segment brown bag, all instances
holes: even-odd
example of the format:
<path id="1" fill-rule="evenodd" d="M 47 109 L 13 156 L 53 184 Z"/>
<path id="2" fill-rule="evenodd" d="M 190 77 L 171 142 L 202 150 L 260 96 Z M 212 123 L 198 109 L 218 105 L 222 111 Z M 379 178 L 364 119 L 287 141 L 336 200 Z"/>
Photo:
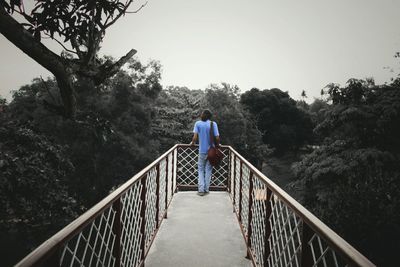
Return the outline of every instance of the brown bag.
<path id="1" fill-rule="evenodd" d="M 207 158 L 211 165 L 214 166 L 218 166 L 221 162 L 223 159 L 223 154 L 220 150 L 219 148 L 215 147 L 214 142 L 215 144 L 215 138 L 213 130 L 213 123 L 211 120 L 210 125 L 210 141 L 211 146 L 208 151 L 208 155 Z"/>

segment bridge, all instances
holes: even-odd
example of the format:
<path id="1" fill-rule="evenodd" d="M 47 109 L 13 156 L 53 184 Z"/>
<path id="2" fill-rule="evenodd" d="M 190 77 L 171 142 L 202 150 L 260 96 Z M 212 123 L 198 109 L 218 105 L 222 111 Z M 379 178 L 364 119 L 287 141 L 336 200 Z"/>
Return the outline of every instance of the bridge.
<path id="1" fill-rule="evenodd" d="M 53 236 L 19 262 L 16 266 L 170 266 L 246 266 L 281 267 L 285 266 L 302 267 L 321 266 L 325 267 L 358 266 L 376 266 L 258 170 L 230 146 L 223 146 L 224 160 L 218 167 L 214 168 L 211 186 L 212 193 L 202 197 L 196 195 L 197 185 L 197 147 L 179 144 L 173 147 L 89 210 Z"/>

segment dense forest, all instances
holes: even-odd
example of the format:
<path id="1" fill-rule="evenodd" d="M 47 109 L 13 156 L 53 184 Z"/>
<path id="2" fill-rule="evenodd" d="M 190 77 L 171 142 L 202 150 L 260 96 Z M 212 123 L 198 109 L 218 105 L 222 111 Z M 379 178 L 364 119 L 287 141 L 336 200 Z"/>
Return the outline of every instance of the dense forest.
<path id="1" fill-rule="evenodd" d="M 75 121 L 61 117 L 43 103 L 59 101 L 59 94 L 54 79 L 38 79 L 14 92 L 12 102 L 1 100 L 0 127 L 0 200 L 2 205 L 0 230 L 2 251 L 10 255 L 21 252 L 11 260 L 21 257 L 98 201 L 174 144 L 189 142 L 194 121 L 198 119 L 201 109 L 211 108 L 219 125 L 223 143 L 234 146 L 255 165 L 260 168 L 273 158 L 281 158 L 290 153 L 302 151 L 302 159 L 291 166 L 296 180 L 285 187 L 290 191 L 302 192 L 296 195 L 302 203 L 336 231 L 374 261 L 389 266 L 394 266 L 395 249 L 399 247 L 400 233 L 399 200 L 400 174 L 399 156 L 400 146 L 400 84 L 398 79 L 387 85 L 375 85 L 372 80 L 349 80 L 344 88 L 332 83 L 325 90 L 325 95 L 310 104 L 292 99 L 289 94 L 276 88 L 262 90 L 255 88 L 242 92 L 238 87 L 227 84 L 212 84 L 204 90 L 193 90 L 183 87 L 164 87 L 160 86 L 161 70 L 160 63 L 152 61 L 144 65 L 136 59 L 131 59 L 126 69 L 120 71 L 99 88 L 83 83 L 78 85 L 77 103 L 79 107 Z"/>
<path id="2" fill-rule="evenodd" d="M 397 266 L 396 252 L 400 246 L 400 103 L 400 77 L 387 84 L 377 86 L 372 79 L 360 80 L 351 78 L 344 86 L 330 84 L 322 90 L 321 97 L 308 104 L 305 100 L 307 92 L 302 92 L 302 100 L 294 100 L 288 93 L 278 89 L 241 88 L 227 83 L 211 84 L 203 90 L 176 86 L 163 87 L 160 83 L 162 71 L 161 63 L 153 60 L 145 64 L 132 56 L 137 52 L 133 49 L 117 60 L 107 56 L 100 57 L 98 53 L 107 28 L 126 13 L 132 1 L 103 1 L 103 5 L 95 5 L 93 1 L 77 1 L 61 0 L 56 2 L 38 1 L 32 12 L 25 11 L 20 1 L 0 1 L 0 32 L 17 47 L 53 74 L 53 78 L 38 78 L 14 91 L 11 102 L 0 97 L 0 237 L 0 249 L 2 253 L 2 265 L 11 265 L 100 200 L 176 143 L 189 143 L 194 123 L 204 108 L 211 109 L 219 126 L 222 143 L 232 146 L 259 168 L 268 172 L 270 163 L 281 162 L 288 171 L 272 177 L 318 217 L 375 263 L 382 266 Z M 59 56 L 41 43 L 41 35 L 53 39 L 58 36 L 64 49 Z M 26 23 L 20 23 L 12 17 L 16 12 L 26 19 Z"/>

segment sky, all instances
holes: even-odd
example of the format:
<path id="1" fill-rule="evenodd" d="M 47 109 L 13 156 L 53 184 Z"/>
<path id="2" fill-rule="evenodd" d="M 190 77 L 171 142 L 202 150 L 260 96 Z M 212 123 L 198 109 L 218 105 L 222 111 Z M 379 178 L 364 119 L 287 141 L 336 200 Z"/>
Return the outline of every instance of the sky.
<path id="1" fill-rule="evenodd" d="M 138 50 L 137 57 L 144 63 L 151 59 L 159 60 L 163 67 L 162 85 L 186 86 L 192 89 L 204 89 L 211 83 L 225 82 L 238 85 L 243 92 L 254 87 L 261 89 L 279 88 L 288 92 L 293 99 L 300 99 L 301 92 L 305 89 L 308 102 L 319 96 L 321 89 L 330 83 L 338 83 L 344 86 L 348 79 L 373 77 L 378 85 L 387 82 L 400 73 L 400 59 L 394 58 L 394 54 L 400 51 L 400 1 L 395 0 L 248 0 L 148 0 L 147 4 L 138 14 L 127 14 L 109 29 L 102 45 L 101 54 L 118 58 L 124 55 L 132 48 Z M 50 73 L 11 44 L 7 39 L 0 35 L 0 95 L 10 99 L 10 90 L 15 90 L 39 76 L 48 77 Z M 60 51 L 58 45 L 53 43 L 49 46 L 55 51 Z M 131 9 L 140 6 L 143 2 L 136 0 Z"/>

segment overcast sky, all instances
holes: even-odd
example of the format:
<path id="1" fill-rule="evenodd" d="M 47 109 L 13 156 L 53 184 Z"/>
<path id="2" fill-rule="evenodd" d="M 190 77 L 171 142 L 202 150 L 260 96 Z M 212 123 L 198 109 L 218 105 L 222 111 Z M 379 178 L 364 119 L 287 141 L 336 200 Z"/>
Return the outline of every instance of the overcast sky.
<path id="1" fill-rule="evenodd" d="M 129 14 L 119 21 L 106 33 L 101 52 L 119 58 L 133 48 L 137 50 L 139 59 L 146 62 L 150 59 L 159 60 L 163 66 L 162 84 L 185 86 L 195 89 L 204 88 L 211 83 L 225 82 L 236 84 L 244 91 L 256 87 L 262 89 L 267 89 L 276 87 L 286 91 L 295 99 L 300 99 L 301 90 L 305 90 L 310 100 L 319 96 L 321 89 L 330 82 L 344 84 L 350 78 L 360 78 L 373 77 L 377 83 L 384 83 L 399 73 L 399 60 L 393 57 L 400 49 L 400 0 L 274 0 L 148 0 L 148 5 L 137 14 Z M 0 95 L 10 98 L 9 91 L 17 89 L 39 75 L 46 76 L 50 75 L 47 71 L 17 49 L 0 34 Z M 391 67 L 394 72 L 384 68 Z M 141 4 L 137 0 L 136 6 Z"/>

